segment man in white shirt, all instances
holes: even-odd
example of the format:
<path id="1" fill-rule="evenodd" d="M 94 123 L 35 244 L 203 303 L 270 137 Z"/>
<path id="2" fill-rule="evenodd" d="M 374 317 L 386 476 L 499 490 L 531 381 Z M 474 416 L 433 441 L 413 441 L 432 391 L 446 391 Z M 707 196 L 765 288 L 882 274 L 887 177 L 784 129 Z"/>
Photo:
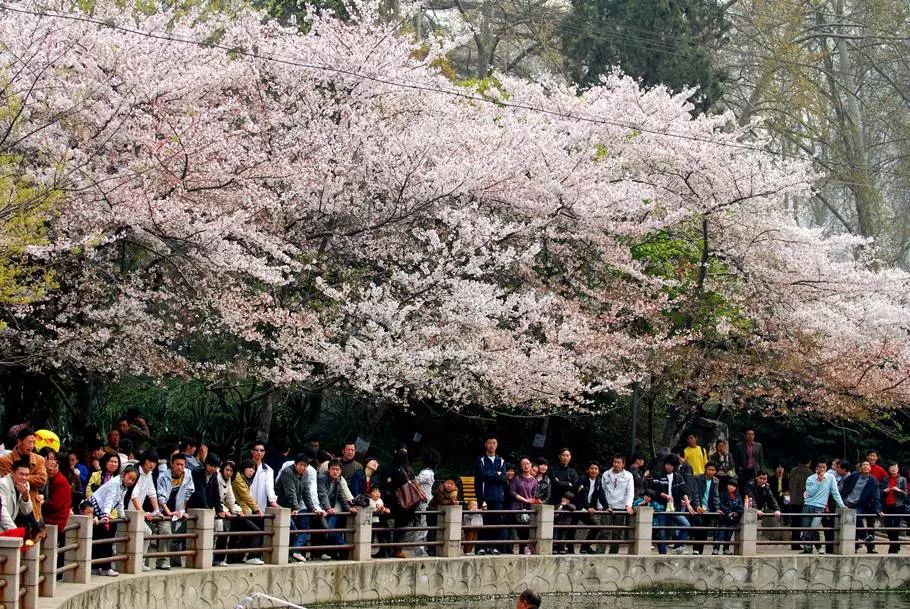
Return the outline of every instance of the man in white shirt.
<path id="1" fill-rule="evenodd" d="M 617 526 L 627 526 L 629 517 L 633 513 L 634 489 L 634 478 L 630 471 L 624 470 L 625 458 L 622 454 L 615 454 L 612 459 L 612 468 L 606 471 L 602 477 L 602 486 L 607 502 L 608 513 L 602 519 L 602 524 Z M 609 543 L 609 553 L 615 554 L 619 553 L 620 542 L 626 539 L 628 531 L 620 529 L 607 529 L 607 538 L 615 543 Z"/>
<path id="2" fill-rule="evenodd" d="M 144 553 L 148 553 L 151 542 L 146 538 L 153 533 L 149 524 L 155 517 L 160 516 L 160 512 L 155 481 L 153 474 L 158 464 L 158 456 L 155 451 L 151 450 L 142 453 L 137 467 L 139 477 L 132 490 L 127 511 L 141 512 L 145 521 L 143 525 L 145 530 Z M 147 571 L 151 568 L 144 563 L 142 571 Z M 152 511 L 146 511 L 146 507 L 150 507 Z"/>
<path id="3" fill-rule="evenodd" d="M 274 489 L 275 473 L 273 469 L 264 462 L 265 450 L 265 443 L 258 440 L 254 442 L 252 449 L 251 457 L 256 467 L 253 479 L 250 485 L 250 492 L 257 505 L 264 509 L 265 506 L 274 507 L 279 507 L 277 501 L 277 496 Z"/>

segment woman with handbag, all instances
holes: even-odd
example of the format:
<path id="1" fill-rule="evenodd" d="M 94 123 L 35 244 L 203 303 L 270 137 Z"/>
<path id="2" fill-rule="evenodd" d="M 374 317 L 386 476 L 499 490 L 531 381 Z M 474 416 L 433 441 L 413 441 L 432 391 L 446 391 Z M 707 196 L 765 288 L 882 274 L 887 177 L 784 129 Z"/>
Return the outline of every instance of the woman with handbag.
<path id="1" fill-rule="evenodd" d="M 512 501 L 510 509 L 515 510 L 531 510 L 533 505 L 541 501 L 536 497 L 538 482 L 533 474 L 530 460 L 525 457 L 520 460 L 520 474 L 515 476 L 510 482 L 509 491 Z M 515 514 L 515 523 L 521 527 L 531 524 L 531 514 L 526 513 Z M 517 528 L 518 539 L 529 540 L 530 529 L 526 528 Z M 520 552 L 527 555 L 532 553 L 530 544 L 521 544 Z"/>
<path id="2" fill-rule="evenodd" d="M 418 507 L 426 498 L 417 482 L 416 477 L 410 467 L 408 453 L 405 448 L 400 448 L 393 457 L 393 464 L 394 468 L 389 477 L 389 487 L 394 490 L 393 500 L 390 505 L 391 515 L 396 527 L 393 531 L 393 542 L 398 543 L 405 542 L 407 538 L 406 531 L 400 531 L 401 528 L 413 526 L 416 520 L 415 513 Z M 398 547 L 392 556 L 396 558 L 408 558 L 402 549 Z"/>

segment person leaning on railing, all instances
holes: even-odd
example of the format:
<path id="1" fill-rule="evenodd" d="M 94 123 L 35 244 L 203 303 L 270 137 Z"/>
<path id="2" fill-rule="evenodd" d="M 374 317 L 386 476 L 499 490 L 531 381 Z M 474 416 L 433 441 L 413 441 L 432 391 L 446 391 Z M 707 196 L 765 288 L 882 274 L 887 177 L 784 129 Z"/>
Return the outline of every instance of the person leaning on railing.
<path id="1" fill-rule="evenodd" d="M 192 474 L 187 471 L 186 464 L 186 456 L 180 452 L 171 457 L 169 471 L 159 475 L 156 489 L 163 518 L 153 523 L 153 528 L 157 529 L 157 533 L 161 535 L 168 535 L 184 532 L 186 528 L 187 504 L 195 489 Z M 183 558 L 165 558 L 158 558 L 157 569 L 167 570 L 174 566 L 182 566 Z M 166 540 L 160 540 L 156 543 L 158 552 L 179 550 L 181 544 Z"/>
<path id="2" fill-rule="evenodd" d="M 255 531 L 263 531 L 264 525 L 260 526 L 264 512 L 255 500 L 250 492 L 249 481 L 254 476 L 256 465 L 251 459 L 246 459 L 241 462 L 239 471 L 235 472 L 232 484 L 235 497 L 242 510 L 243 520 L 234 521 L 248 530 Z M 260 547 L 262 543 L 262 537 L 243 537 L 238 543 L 238 547 L 245 548 Z M 256 555 L 245 554 L 242 561 L 250 565 L 261 565 L 265 562 Z"/>
<path id="3" fill-rule="evenodd" d="M 316 527 L 326 529 L 342 528 L 343 518 L 341 514 L 347 512 L 355 515 L 357 509 L 350 504 L 346 498 L 347 483 L 341 475 L 341 465 L 339 460 L 331 459 L 328 464 L 326 472 L 319 475 L 317 483 L 319 506 L 325 513 L 324 517 L 316 519 Z M 319 536 L 321 540 L 315 545 L 343 545 L 345 541 L 343 535 L 336 532 Z M 336 552 L 326 552 L 320 557 L 324 560 L 339 559 L 340 555 Z"/>
<path id="4" fill-rule="evenodd" d="M 4 476 L 10 474 L 15 462 L 26 461 L 29 465 L 29 472 L 28 481 L 35 520 L 40 522 L 42 518 L 41 503 L 39 496 L 47 481 L 47 474 L 43 458 L 34 451 L 36 437 L 35 431 L 30 428 L 21 428 L 16 436 L 16 443 L 12 451 L 0 457 L 0 475 Z"/>
<path id="5" fill-rule="evenodd" d="M 302 529 L 309 529 L 309 518 L 305 513 L 312 512 L 315 506 L 308 505 L 307 496 L 307 472 L 310 461 L 309 456 L 300 452 L 293 460 L 293 465 L 281 469 L 275 484 L 275 488 L 278 505 L 291 510 L 290 529 L 291 529 L 290 544 L 292 548 L 306 545 L 309 535 L 305 533 L 295 533 L 294 531 Z M 299 562 L 305 562 L 306 558 L 300 550 L 289 550 L 290 558 Z"/>
<path id="6" fill-rule="evenodd" d="M 30 497 L 29 472 L 29 464 L 27 460 L 20 460 L 13 464 L 11 472 L 0 479 L 0 527 L 2 531 L 0 536 L 26 538 L 30 527 L 34 527 L 36 521 L 33 514 L 34 504 Z"/>
<path id="7" fill-rule="evenodd" d="M 682 511 L 688 511 L 690 504 L 688 492 L 689 486 L 686 480 L 676 470 L 679 463 L 678 457 L 672 454 L 666 456 L 663 460 L 663 470 L 652 481 L 652 488 L 656 492 L 655 503 L 660 503 L 666 513 L 661 515 L 663 526 L 674 526 L 673 537 L 676 542 L 673 552 L 677 554 L 685 554 L 685 548 L 680 542 L 687 540 L 690 523 Z M 667 544 L 658 544 L 658 551 L 662 554 L 667 553 Z"/>
<path id="8" fill-rule="evenodd" d="M 113 539 L 116 535 L 117 524 L 110 521 L 114 518 L 113 514 L 124 514 L 124 499 L 128 490 L 135 485 L 139 474 L 134 466 L 127 466 L 120 475 L 112 478 L 97 489 L 88 500 L 93 512 L 94 522 L 92 541 Z M 114 547 L 112 543 L 101 543 L 92 545 L 92 560 L 112 558 Z M 112 562 L 103 562 L 96 565 L 93 570 L 95 574 L 114 577 L 120 574 L 112 568 Z"/>

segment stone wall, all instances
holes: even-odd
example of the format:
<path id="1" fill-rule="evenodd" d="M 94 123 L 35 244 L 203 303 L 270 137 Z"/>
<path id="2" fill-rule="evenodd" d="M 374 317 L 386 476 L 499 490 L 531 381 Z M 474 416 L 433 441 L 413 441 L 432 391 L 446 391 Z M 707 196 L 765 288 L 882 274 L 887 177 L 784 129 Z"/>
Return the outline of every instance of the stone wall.
<path id="1" fill-rule="evenodd" d="M 740 557 L 664 556 L 620 557 L 596 556 L 541 556 L 440 558 L 359 562 L 313 562 L 290 566 L 235 567 L 127 576 L 100 582 L 97 576 L 90 585 L 69 584 L 60 587 L 61 596 L 41 600 L 42 609 L 232 609 L 251 592 L 264 592 L 302 605 L 383 600 L 410 597 L 461 596 L 514 594 L 530 586 L 542 593 L 582 593 L 627 591 L 710 590 L 745 591 L 880 590 L 906 588 L 910 582 L 910 561 L 900 556 L 825 556 Z"/>

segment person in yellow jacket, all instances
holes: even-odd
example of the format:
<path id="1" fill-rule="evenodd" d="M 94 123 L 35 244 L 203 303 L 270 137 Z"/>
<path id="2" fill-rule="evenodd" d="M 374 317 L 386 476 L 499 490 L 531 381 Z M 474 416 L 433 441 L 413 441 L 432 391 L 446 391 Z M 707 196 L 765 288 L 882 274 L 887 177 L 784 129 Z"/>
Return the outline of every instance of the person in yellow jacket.
<path id="1" fill-rule="evenodd" d="M 687 435 L 687 446 L 684 448 L 683 455 L 686 461 L 691 467 L 695 476 L 702 475 L 705 473 L 705 467 L 708 461 L 708 456 L 706 450 L 698 444 L 697 436 L 693 433 Z"/>
<path id="2" fill-rule="evenodd" d="M 262 530 L 261 519 L 256 517 L 262 517 L 264 513 L 253 497 L 250 491 L 250 483 L 256 471 L 255 465 L 249 458 L 241 462 L 240 471 L 236 472 L 231 483 L 237 505 L 241 508 L 243 516 L 232 524 L 232 529 L 239 524 L 237 528 L 244 527 L 248 530 Z M 262 545 L 262 537 L 246 537 L 241 539 L 240 547 L 258 547 Z M 252 565 L 261 565 L 265 562 L 255 554 L 251 553 L 244 556 L 244 563 Z"/>
<path id="3" fill-rule="evenodd" d="M 87 501 L 101 486 L 113 478 L 119 475 L 121 470 L 120 458 L 117 452 L 107 451 L 101 458 L 99 463 L 100 470 L 92 473 L 88 480 L 85 491 L 85 497 Z M 111 519 L 120 517 L 115 508 L 111 515 Z"/>

